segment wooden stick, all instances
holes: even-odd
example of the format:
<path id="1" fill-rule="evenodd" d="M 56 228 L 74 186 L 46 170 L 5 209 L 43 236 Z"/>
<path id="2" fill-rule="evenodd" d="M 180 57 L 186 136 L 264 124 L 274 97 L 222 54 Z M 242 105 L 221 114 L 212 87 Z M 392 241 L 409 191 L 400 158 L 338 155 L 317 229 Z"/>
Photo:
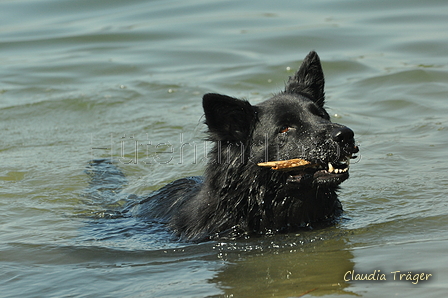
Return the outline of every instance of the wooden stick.
<path id="1" fill-rule="evenodd" d="M 256 165 L 263 167 L 271 167 L 271 169 L 276 170 L 282 170 L 294 168 L 304 168 L 314 166 L 312 163 L 303 159 L 289 159 L 291 160 L 273 161 L 259 163 Z"/>

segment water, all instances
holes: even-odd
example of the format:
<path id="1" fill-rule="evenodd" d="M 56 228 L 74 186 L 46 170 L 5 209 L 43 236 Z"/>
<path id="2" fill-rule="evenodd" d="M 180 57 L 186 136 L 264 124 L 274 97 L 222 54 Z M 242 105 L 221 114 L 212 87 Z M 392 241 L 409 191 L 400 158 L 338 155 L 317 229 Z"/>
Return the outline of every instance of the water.
<path id="1" fill-rule="evenodd" d="M 362 297 L 444 297 L 448 289 L 448 247 L 447 161 L 448 129 L 447 2 L 442 0 L 416 1 L 283 1 L 279 2 L 231 1 L 85 1 L 25 0 L 0 2 L 0 121 L 1 125 L 0 210 L 0 291 L 3 297 L 296 297 L 307 292 L 306 296 Z M 207 92 L 218 92 L 260 102 L 279 90 L 312 48 L 320 54 L 326 76 L 328 109 L 334 120 L 353 128 L 361 149 L 361 160 L 351 167 L 351 179 L 344 183 L 340 195 L 346 218 L 336 227 L 304 233 L 240 241 L 187 244 L 173 241 L 163 228 L 131 219 L 101 218 L 103 212 L 123 205 L 131 194 L 144 195 L 177 178 L 202 174 L 204 152 L 201 95 Z M 114 158 L 126 175 L 122 190 L 109 185 L 110 197 L 87 193 L 89 178 L 85 171 L 92 157 Z M 371 273 L 375 270 L 385 274 L 388 281 L 345 281 L 346 272 Z M 433 274 L 428 281 L 392 280 L 394 271 Z"/>

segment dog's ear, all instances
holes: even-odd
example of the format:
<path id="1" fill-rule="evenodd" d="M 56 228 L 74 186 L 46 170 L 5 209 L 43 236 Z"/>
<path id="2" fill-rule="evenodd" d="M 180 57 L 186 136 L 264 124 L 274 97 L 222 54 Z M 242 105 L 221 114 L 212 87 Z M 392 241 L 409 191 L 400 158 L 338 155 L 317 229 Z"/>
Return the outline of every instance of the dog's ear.
<path id="1" fill-rule="evenodd" d="M 256 114 L 255 109 L 248 101 L 242 100 L 227 96 L 218 94 L 205 94 L 203 97 L 203 107 L 205 114 L 205 122 L 208 127 L 211 140 L 218 141 L 246 141 L 250 136 L 256 120 Z"/>
<path id="2" fill-rule="evenodd" d="M 288 93 L 292 93 L 303 94 L 308 96 L 317 104 L 323 108 L 325 98 L 324 89 L 324 76 L 321 64 L 319 57 L 315 51 L 311 51 L 306 57 L 302 63 L 298 71 L 294 76 L 289 78 L 289 80 L 286 85 L 285 92 Z"/>

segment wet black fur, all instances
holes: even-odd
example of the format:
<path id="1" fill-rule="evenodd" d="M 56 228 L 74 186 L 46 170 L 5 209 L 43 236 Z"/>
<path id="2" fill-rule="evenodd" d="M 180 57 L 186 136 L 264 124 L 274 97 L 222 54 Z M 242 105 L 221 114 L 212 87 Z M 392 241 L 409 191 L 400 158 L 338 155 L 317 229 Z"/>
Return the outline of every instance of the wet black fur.
<path id="1" fill-rule="evenodd" d="M 341 213 L 342 208 L 337 196 L 338 185 L 348 177 L 348 172 L 340 175 L 320 175 L 315 168 L 296 173 L 276 171 L 258 166 L 258 162 L 302 158 L 324 167 L 330 162 L 337 162 L 357 152 L 352 130 L 332 122 L 324 107 L 324 78 L 319 57 L 315 52 L 310 52 L 295 75 L 289 78 L 284 91 L 257 105 L 252 105 L 247 101 L 217 94 L 207 94 L 202 98 L 205 115 L 205 123 L 208 127 L 208 139 L 215 143 L 209 155 L 209 163 L 206 168 L 204 177 L 193 177 L 177 180 L 167 185 L 130 209 L 133 215 L 163 222 L 183 240 L 200 241 L 222 237 L 236 237 L 296 231 L 310 225 L 333 222 Z"/>

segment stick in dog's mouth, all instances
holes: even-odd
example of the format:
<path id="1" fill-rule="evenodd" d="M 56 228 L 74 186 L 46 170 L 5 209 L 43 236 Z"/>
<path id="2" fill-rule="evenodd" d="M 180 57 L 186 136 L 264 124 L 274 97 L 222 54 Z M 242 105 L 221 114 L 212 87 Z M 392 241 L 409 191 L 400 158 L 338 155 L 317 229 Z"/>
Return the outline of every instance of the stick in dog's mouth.
<path id="1" fill-rule="evenodd" d="M 274 170 L 290 170 L 300 168 L 306 168 L 316 166 L 316 164 L 314 164 L 306 160 L 302 159 L 289 159 L 291 160 L 271 161 L 256 164 L 262 167 L 269 167 Z"/>

